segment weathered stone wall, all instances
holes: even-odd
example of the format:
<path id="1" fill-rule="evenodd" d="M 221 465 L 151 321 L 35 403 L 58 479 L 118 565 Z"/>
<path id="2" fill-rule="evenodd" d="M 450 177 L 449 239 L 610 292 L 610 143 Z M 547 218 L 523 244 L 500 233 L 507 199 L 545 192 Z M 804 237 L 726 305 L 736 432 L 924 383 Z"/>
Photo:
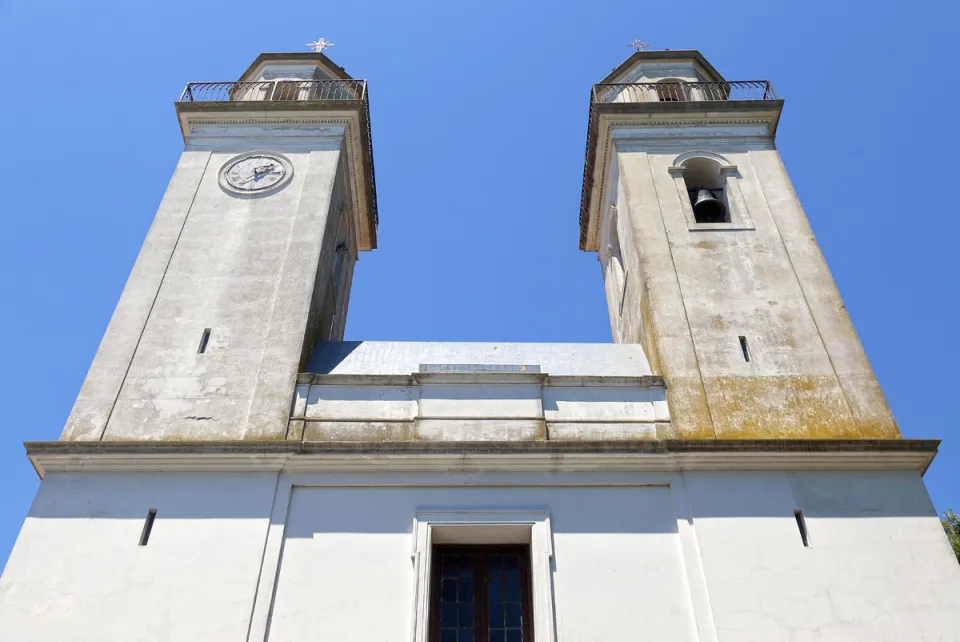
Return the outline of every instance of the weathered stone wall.
<path id="1" fill-rule="evenodd" d="M 535 373 L 496 374 L 492 373 L 422 374 L 404 375 L 303 375 L 297 389 L 288 438 L 309 441 L 427 441 L 490 442 L 550 440 L 591 441 L 654 439 L 670 432 L 669 413 L 660 377 L 561 377 Z"/>
<path id="2" fill-rule="evenodd" d="M 62 439 L 284 439 L 295 378 L 307 356 L 304 346 L 314 343 L 307 332 L 316 278 L 329 278 L 336 230 L 342 208 L 332 200 L 343 201 L 343 179 L 335 189 L 341 154 L 337 142 L 324 148 L 276 150 L 285 153 L 294 167 L 291 183 L 267 197 L 237 197 L 222 190 L 217 179 L 221 166 L 244 149 L 184 153 L 164 198 L 63 433 Z M 334 314 L 315 305 L 315 327 Z M 204 328 L 212 329 L 205 353 L 197 353 Z M 322 265 L 320 258 L 325 251 L 329 255 Z"/>
<path id="3" fill-rule="evenodd" d="M 305 371 L 314 345 L 319 341 L 337 341 L 342 339 L 349 300 L 349 290 L 357 254 L 356 241 L 353 232 L 354 220 L 350 205 L 347 181 L 346 157 L 341 155 L 329 208 L 317 272 L 315 279 L 308 324 L 298 372 Z M 343 247 L 338 256 L 339 246 Z"/>
<path id="4" fill-rule="evenodd" d="M 655 143 L 645 152 L 641 143 L 621 147 L 616 155 L 622 194 L 615 202 L 620 221 L 621 250 L 627 270 L 642 278 L 628 280 L 619 340 L 643 343 L 654 372 L 666 378 L 673 425 L 678 436 L 736 438 L 899 437 L 898 430 L 773 144 L 711 144 L 707 140 L 670 143 Z M 691 230 L 682 208 L 681 195 L 668 169 L 681 152 L 707 147 L 738 167 L 737 180 L 754 229 Z M 739 336 L 746 336 L 751 360 L 746 361 L 741 351 Z"/>

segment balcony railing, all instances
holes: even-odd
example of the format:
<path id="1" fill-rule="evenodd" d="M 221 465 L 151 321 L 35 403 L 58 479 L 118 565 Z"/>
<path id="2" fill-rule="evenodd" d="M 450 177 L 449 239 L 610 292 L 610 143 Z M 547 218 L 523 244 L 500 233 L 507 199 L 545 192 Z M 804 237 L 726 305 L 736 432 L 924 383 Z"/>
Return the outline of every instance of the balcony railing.
<path id="1" fill-rule="evenodd" d="M 250 101 L 319 101 L 342 100 L 366 100 L 366 80 L 331 80 L 313 81 L 279 80 L 277 81 L 188 83 L 181 96 L 180 102 L 227 102 Z"/>
<path id="2" fill-rule="evenodd" d="M 681 102 L 777 100 L 777 97 L 769 81 L 737 81 L 735 82 L 676 82 L 597 84 L 593 86 L 592 99 L 593 103 Z"/>

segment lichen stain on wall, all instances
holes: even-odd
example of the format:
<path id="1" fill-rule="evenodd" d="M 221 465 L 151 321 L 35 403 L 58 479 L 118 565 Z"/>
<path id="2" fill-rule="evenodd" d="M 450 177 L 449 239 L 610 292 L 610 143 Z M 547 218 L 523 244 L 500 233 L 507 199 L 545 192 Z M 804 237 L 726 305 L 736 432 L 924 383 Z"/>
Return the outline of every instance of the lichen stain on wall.
<path id="1" fill-rule="evenodd" d="M 674 438 L 699 439 L 706 439 L 718 437 L 715 431 L 710 408 L 707 403 L 702 384 L 699 376 L 690 377 L 665 375 L 667 386 L 667 399 L 670 410 L 672 429 L 675 433 Z"/>
<path id="2" fill-rule="evenodd" d="M 818 439 L 823 438 L 896 438 L 901 437 L 894 424 L 874 418 L 857 418 L 852 415 L 837 381 L 833 376 L 790 375 L 786 376 L 725 376 L 704 378 L 703 382 L 717 437 L 729 439 L 786 438 Z M 674 422 L 680 419 L 674 411 Z"/>
<path id="3" fill-rule="evenodd" d="M 642 342 L 645 353 L 652 372 L 657 373 L 662 373 L 662 369 L 655 332 L 655 325 L 652 316 L 650 306 L 649 296 L 647 288 L 643 288 L 640 300 L 640 317 L 643 331 Z"/>

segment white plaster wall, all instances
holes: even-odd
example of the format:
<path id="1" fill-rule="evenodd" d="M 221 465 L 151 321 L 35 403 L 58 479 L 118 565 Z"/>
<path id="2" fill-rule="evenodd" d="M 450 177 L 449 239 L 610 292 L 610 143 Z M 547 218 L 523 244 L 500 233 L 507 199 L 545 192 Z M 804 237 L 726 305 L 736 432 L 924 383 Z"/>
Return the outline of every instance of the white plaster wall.
<path id="1" fill-rule="evenodd" d="M 554 581 L 558 634 L 560 640 L 634 640 L 640 631 L 653 640 L 693 640 L 693 620 L 669 489 L 664 487 L 590 488 L 293 488 L 269 635 L 270 642 L 317 639 L 379 641 L 408 639 L 413 600 L 412 519 L 418 509 L 480 507 L 548 509 L 552 519 L 555 568 Z"/>
<path id="2" fill-rule="evenodd" d="M 960 571 L 919 475 L 912 472 L 746 473 L 696 473 L 685 476 L 718 636 L 721 642 L 898 640 L 925 641 L 960 640 Z M 808 529 L 810 546 L 803 547 L 793 512 L 802 509 Z"/>
<path id="3" fill-rule="evenodd" d="M 0 642 L 124 642 L 245 640 L 277 477 L 268 473 L 196 473 L 186 474 L 51 474 L 43 481 L 0 581 Z M 137 546 L 146 514 L 151 507 L 158 511 L 148 546 Z"/>
<path id="4" fill-rule="evenodd" d="M 310 419 L 338 419 L 361 418 L 373 420 L 382 419 L 414 419 L 417 415 L 418 388 L 413 386 L 391 386 L 373 385 L 361 386 L 339 385 L 310 385 L 304 412 Z"/>
<path id="5" fill-rule="evenodd" d="M 409 640 L 413 604 L 412 523 L 417 509 L 536 509 L 549 511 L 553 533 L 553 583 L 557 639 L 561 642 L 638 640 L 734 642 L 960 640 L 960 573 L 918 473 L 890 471 L 484 474 L 327 474 L 212 473 L 48 474 L 0 581 L 0 642 L 248 640 L 281 642 Z M 159 509 L 149 546 L 136 546 L 147 508 Z M 793 515 L 798 508 L 805 513 L 811 545 L 804 548 Z"/>
<path id="6" fill-rule="evenodd" d="M 485 385 L 481 384 L 469 385 L 426 384 L 420 386 L 419 413 L 426 418 L 491 417 L 503 418 L 518 417 L 543 417 L 540 385 Z"/>
<path id="7" fill-rule="evenodd" d="M 621 421 L 650 421 L 668 419 L 664 390 L 660 388 L 553 386 L 543 388 L 543 414 L 548 421 L 564 421 L 575 420 L 616 422 Z"/>

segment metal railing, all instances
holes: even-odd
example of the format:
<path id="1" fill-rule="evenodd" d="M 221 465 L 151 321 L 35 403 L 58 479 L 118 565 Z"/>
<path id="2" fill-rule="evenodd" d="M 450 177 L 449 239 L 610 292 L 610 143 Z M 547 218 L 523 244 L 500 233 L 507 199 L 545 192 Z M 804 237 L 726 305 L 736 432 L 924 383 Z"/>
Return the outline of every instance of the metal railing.
<path id="1" fill-rule="evenodd" d="M 227 102 L 250 101 L 316 101 L 339 100 L 366 100 L 366 80 L 326 80 L 316 81 L 278 80 L 276 81 L 189 83 L 184 90 L 179 102 Z"/>
<path id="2" fill-rule="evenodd" d="M 680 102 L 777 100 L 777 98 L 770 81 L 738 81 L 734 82 L 674 82 L 597 84 L 593 86 L 592 99 L 594 103 Z"/>

